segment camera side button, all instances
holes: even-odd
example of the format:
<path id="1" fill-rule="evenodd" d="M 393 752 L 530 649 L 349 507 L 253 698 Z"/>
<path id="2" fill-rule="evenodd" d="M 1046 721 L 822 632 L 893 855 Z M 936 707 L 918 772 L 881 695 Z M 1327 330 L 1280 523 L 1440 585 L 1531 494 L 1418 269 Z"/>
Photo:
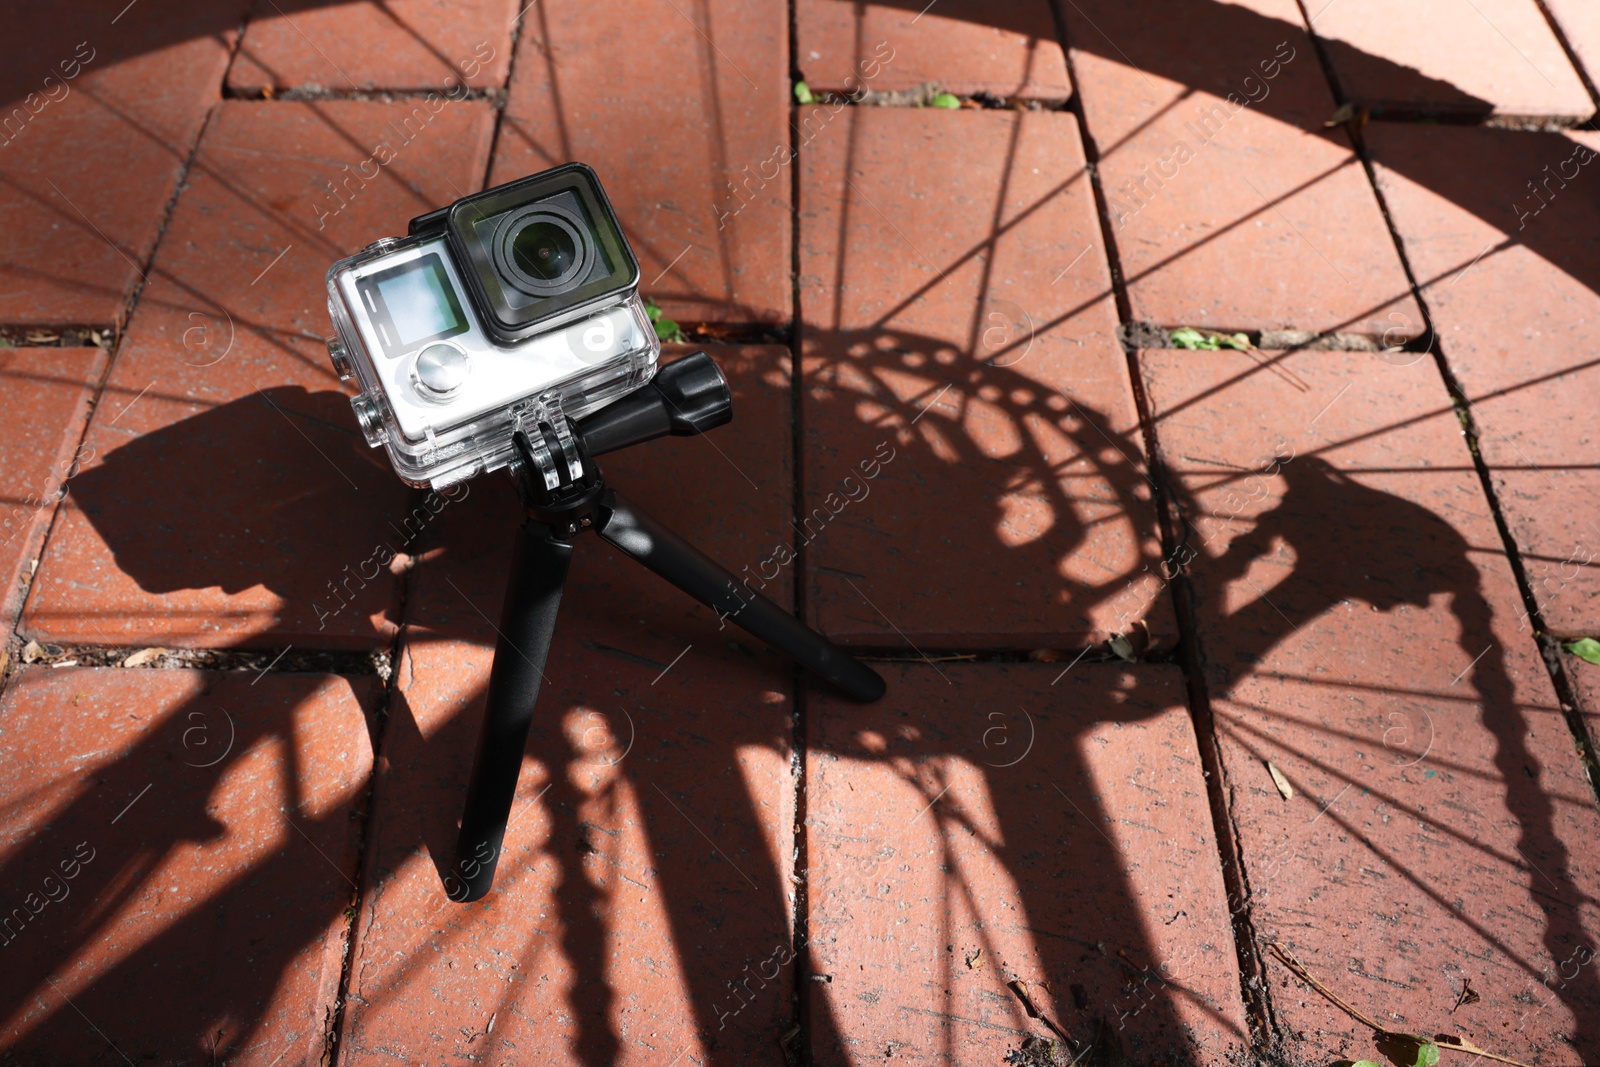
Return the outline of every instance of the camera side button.
<path id="1" fill-rule="evenodd" d="M 332 364 L 341 381 L 349 380 L 354 374 L 354 369 L 349 357 L 347 349 L 341 338 L 336 336 L 327 338 L 326 343 Z"/>
<path id="2" fill-rule="evenodd" d="M 363 393 L 350 398 L 350 403 L 369 446 L 378 447 L 386 442 L 388 438 L 384 418 L 384 412 L 378 401 L 374 396 Z"/>
<path id="3" fill-rule="evenodd" d="M 469 357 L 459 349 L 452 345 L 440 343 L 431 345 L 423 349 L 416 359 L 413 370 L 414 380 L 422 394 L 432 399 L 445 399 L 453 395 L 466 380 L 471 366 Z"/>

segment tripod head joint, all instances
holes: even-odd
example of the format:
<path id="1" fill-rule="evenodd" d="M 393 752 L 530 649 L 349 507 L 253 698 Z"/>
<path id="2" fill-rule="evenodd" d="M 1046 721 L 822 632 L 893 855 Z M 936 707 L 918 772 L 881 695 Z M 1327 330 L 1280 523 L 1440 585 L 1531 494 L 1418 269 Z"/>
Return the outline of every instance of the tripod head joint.
<path id="1" fill-rule="evenodd" d="M 662 436 L 693 436 L 725 424 L 732 419 L 732 393 L 718 365 L 704 352 L 696 352 L 661 367 L 649 384 L 576 422 L 563 414 L 559 395 L 542 394 L 519 413 L 513 438 L 514 454 L 511 471 L 528 514 L 565 538 L 600 522 L 605 480 L 592 457 Z"/>

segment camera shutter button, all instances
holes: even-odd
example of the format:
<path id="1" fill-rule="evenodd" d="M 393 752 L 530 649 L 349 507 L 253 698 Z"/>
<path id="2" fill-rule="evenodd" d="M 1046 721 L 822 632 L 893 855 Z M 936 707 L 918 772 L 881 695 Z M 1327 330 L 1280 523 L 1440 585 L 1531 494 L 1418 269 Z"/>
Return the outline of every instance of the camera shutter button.
<path id="1" fill-rule="evenodd" d="M 464 382 L 470 369 L 470 362 L 467 355 L 452 345 L 444 344 L 433 344 L 422 350 L 415 362 L 415 377 L 420 388 L 433 397 L 448 397 L 457 391 Z"/>

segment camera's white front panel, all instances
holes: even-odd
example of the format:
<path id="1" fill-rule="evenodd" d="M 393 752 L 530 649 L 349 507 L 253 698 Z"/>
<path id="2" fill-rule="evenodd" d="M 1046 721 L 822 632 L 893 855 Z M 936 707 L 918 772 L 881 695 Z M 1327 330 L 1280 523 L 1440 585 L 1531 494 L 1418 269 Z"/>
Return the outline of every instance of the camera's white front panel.
<path id="1" fill-rule="evenodd" d="M 392 252 L 338 273 L 334 279 L 362 343 L 367 362 L 403 436 L 415 442 L 440 434 L 634 353 L 650 340 L 636 335 L 641 325 L 628 306 L 621 304 L 513 345 L 496 344 L 485 332 L 442 237 Z"/>

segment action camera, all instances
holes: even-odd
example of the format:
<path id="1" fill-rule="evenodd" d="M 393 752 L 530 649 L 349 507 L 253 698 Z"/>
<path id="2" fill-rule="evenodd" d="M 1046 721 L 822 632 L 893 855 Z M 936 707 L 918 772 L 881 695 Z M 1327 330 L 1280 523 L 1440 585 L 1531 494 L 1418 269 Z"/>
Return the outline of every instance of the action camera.
<path id="1" fill-rule="evenodd" d="M 661 347 L 638 292 L 639 268 L 593 170 L 576 162 L 479 193 L 412 220 L 406 238 L 388 238 L 332 266 L 327 277 L 330 313 L 337 331 L 328 348 L 341 379 L 357 378 L 361 391 L 350 401 L 369 444 L 385 447 L 396 471 L 409 483 L 443 489 L 485 471 L 509 466 L 526 516 L 512 558 L 475 758 L 445 889 L 452 901 L 474 901 L 490 891 L 501 852 L 576 537 L 588 530 L 713 611 L 826 679 L 856 700 L 875 701 L 886 691 L 881 676 L 799 621 L 609 487 L 595 457 L 664 436 L 695 436 L 732 419 L 733 395 L 717 363 L 704 351 L 684 356 L 656 371 Z"/>
<path id="2" fill-rule="evenodd" d="M 384 446 L 398 475 L 410 484 L 441 489 L 514 461 L 513 435 L 540 427 L 561 427 L 648 383 L 655 373 L 661 347 L 638 292 L 639 267 L 593 169 L 574 162 L 476 194 L 412 220 L 405 238 L 385 238 L 330 267 L 327 277 L 329 310 L 337 334 L 327 345 L 340 380 L 356 379 L 361 391 L 350 401 L 370 446 Z"/>

